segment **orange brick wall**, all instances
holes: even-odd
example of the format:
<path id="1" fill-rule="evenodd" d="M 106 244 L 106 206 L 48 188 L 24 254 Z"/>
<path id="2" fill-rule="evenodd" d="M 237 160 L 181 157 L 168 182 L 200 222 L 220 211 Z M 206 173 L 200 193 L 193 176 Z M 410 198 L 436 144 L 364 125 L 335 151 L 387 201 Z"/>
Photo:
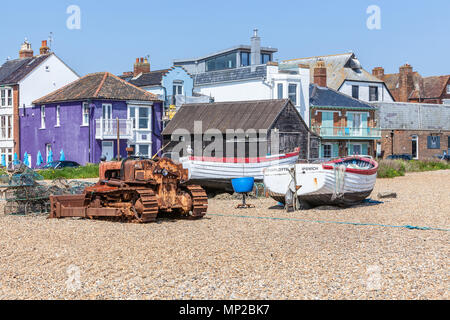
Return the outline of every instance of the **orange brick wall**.
<path id="1" fill-rule="evenodd" d="M 418 135 L 418 152 L 419 160 L 424 160 L 432 158 L 436 154 L 441 154 L 448 151 L 448 138 L 450 135 L 450 131 L 444 131 L 440 133 L 436 131 L 400 130 L 394 130 L 393 147 L 394 154 L 412 154 L 412 135 Z M 383 158 L 386 158 L 387 156 L 392 154 L 392 147 L 391 130 L 383 130 L 382 132 L 381 147 Z M 440 134 L 440 149 L 427 149 L 427 137 L 431 135 Z"/>

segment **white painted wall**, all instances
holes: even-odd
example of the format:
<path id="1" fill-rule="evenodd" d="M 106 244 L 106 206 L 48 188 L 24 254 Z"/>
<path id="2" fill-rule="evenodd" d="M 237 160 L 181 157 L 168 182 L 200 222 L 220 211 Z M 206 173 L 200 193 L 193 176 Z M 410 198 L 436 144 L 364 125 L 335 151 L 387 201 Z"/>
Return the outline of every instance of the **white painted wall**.
<path id="1" fill-rule="evenodd" d="M 19 107 L 31 107 L 33 101 L 46 95 L 70 83 L 79 79 L 79 76 L 60 60 L 55 54 L 52 54 L 37 67 L 26 77 L 19 83 Z M 48 71 L 45 69 L 48 65 Z"/>
<path id="2" fill-rule="evenodd" d="M 288 91 L 288 84 L 297 84 L 297 100 L 296 107 L 307 125 L 309 126 L 309 88 L 310 80 L 309 69 L 305 69 L 299 68 L 298 74 L 280 73 L 277 66 L 267 66 L 267 72 L 266 79 L 248 80 L 242 80 L 196 86 L 193 91 L 204 95 L 213 97 L 215 102 L 238 101 L 264 100 L 269 99 L 278 99 L 277 86 L 279 83 L 283 84 L 283 99 L 289 98 Z"/>
<path id="3" fill-rule="evenodd" d="M 384 83 L 372 82 L 362 82 L 350 81 L 346 80 L 339 89 L 339 91 L 347 95 L 352 96 L 352 85 L 359 85 L 359 100 L 367 102 L 376 102 L 374 101 L 369 101 L 369 86 L 378 86 L 379 102 L 394 102 Z"/>
<path id="4" fill-rule="evenodd" d="M 261 100 L 272 98 L 271 89 L 269 85 L 258 79 L 259 80 L 246 80 L 200 86 L 195 87 L 194 91 L 214 98 L 215 102 L 236 101 Z"/>

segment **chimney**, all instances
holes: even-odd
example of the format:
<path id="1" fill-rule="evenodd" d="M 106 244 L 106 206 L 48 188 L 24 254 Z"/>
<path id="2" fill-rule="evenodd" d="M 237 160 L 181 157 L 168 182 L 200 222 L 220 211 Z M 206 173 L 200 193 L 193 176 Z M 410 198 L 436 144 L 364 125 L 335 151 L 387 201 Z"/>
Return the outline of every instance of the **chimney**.
<path id="1" fill-rule="evenodd" d="M 147 58 L 145 58 L 145 59 L 141 57 L 142 58 L 136 58 L 136 62 L 134 65 L 134 70 L 133 75 L 136 76 L 142 73 L 146 73 L 150 72 L 150 63 L 149 63 Z"/>
<path id="2" fill-rule="evenodd" d="M 261 40 L 259 36 L 258 35 L 258 29 L 254 29 L 254 33 L 252 38 L 251 39 L 251 70 L 252 72 L 256 70 L 256 65 L 260 65 L 261 63 Z"/>
<path id="3" fill-rule="evenodd" d="M 414 88 L 413 70 L 412 66 L 407 63 L 406 64 L 400 67 L 399 70 L 399 102 L 408 102 L 408 99 Z"/>
<path id="4" fill-rule="evenodd" d="M 372 71 L 372 75 L 376 77 L 381 80 L 383 80 L 384 76 L 384 68 L 380 67 L 375 67 Z"/>
<path id="5" fill-rule="evenodd" d="M 322 87 L 327 87 L 327 70 L 325 64 L 323 60 L 318 60 L 314 68 L 314 72 L 313 74 L 314 78 L 313 82 L 319 86 Z"/>
<path id="6" fill-rule="evenodd" d="M 33 57 L 34 54 L 32 48 L 31 50 L 31 45 L 25 37 L 24 43 L 21 46 L 21 48 L 19 52 L 19 58 L 22 59 L 29 58 Z"/>
<path id="7" fill-rule="evenodd" d="M 41 46 L 40 51 L 40 55 L 48 54 L 50 52 L 50 48 L 47 45 L 47 40 L 43 40 Z"/>

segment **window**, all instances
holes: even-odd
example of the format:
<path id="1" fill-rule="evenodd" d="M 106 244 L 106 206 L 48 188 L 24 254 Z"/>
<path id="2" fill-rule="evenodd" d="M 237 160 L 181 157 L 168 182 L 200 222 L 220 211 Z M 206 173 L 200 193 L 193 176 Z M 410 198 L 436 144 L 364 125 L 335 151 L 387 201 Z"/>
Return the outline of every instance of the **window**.
<path id="1" fill-rule="evenodd" d="M 132 121 L 132 126 L 134 130 L 136 127 L 136 107 L 129 107 L 129 119 L 133 120 Z"/>
<path id="2" fill-rule="evenodd" d="M 332 156 L 332 145 L 330 144 L 324 144 L 323 147 L 323 157 L 326 158 L 331 158 Z"/>
<path id="3" fill-rule="evenodd" d="M 6 107 L 7 106 L 12 106 L 13 102 L 12 103 L 13 96 L 12 98 L 13 92 L 12 94 L 12 89 L 1 89 L 0 92 L 0 106 Z"/>
<path id="4" fill-rule="evenodd" d="M 141 144 L 143 145 L 139 145 L 139 154 L 142 156 L 148 157 L 149 155 L 149 145 L 145 145 Z"/>
<path id="5" fill-rule="evenodd" d="M 360 155 L 362 154 L 361 150 L 362 152 L 362 145 L 360 144 L 353 144 L 353 154 L 356 155 Z"/>
<path id="6" fill-rule="evenodd" d="M 271 61 L 271 56 L 272 55 L 268 54 L 263 53 L 262 55 L 261 53 L 261 63 L 264 64 L 269 63 L 267 62 Z"/>
<path id="7" fill-rule="evenodd" d="M 212 58 L 206 61 L 206 71 L 212 71 L 229 69 L 236 68 L 236 62 L 237 54 L 236 52 L 228 54 Z"/>
<path id="8" fill-rule="evenodd" d="M 10 115 L 8 116 L 7 117 L 7 138 L 10 139 L 12 138 L 12 116 Z"/>
<path id="9" fill-rule="evenodd" d="M 149 129 L 149 108 L 142 107 L 140 108 L 139 109 L 139 129 Z"/>
<path id="10" fill-rule="evenodd" d="M 13 158 L 13 155 L 12 148 L 1 148 L 0 151 L 0 161 L 3 157 L 5 159 L 5 163 L 7 167 L 8 165 L 8 164 L 12 162 Z"/>
<path id="11" fill-rule="evenodd" d="M 41 106 L 41 129 L 45 129 L 45 106 Z"/>
<path id="12" fill-rule="evenodd" d="M 55 111 L 56 109 L 56 125 L 54 126 L 60 126 L 60 107 L 61 106 L 57 105 Z"/>
<path id="13" fill-rule="evenodd" d="M 440 136 L 428 136 L 427 139 L 427 145 L 428 149 L 440 149 Z"/>
<path id="14" fill-rule="evenodd" d="M 277 98 L 279 99 L 283 99 L 283 84 L 279 83 L 277 86 Z"/>
<path id="15" fill-rule="evenodd" d="M 84 126 L 88 126 L 89 124 L 89 104 L 86 102 L 84 102 L 82 106 L 82 125 Z"/>
<path id="16" fill-rule="evenodd" d="M 173 87 L 173 93 L 171 94 L 176 95 L 182 95 L 183 93 L 183 83 L 181 82 L 175 82 L 174 80 Z"/>
<path id="17" fill-rule="evenodd" d="M 289 98 L 295 106 L 296 104 L 297 106 L 297 85 L 295 84 L 289 84 L 288 89 Z"/>
<path id="18" fill-rule="evenodd" d="M 372 86 L 370 86 L 369 89 L 369 101 L 378 101 L 378 87 Z"/>
<path id="19" fill-rule="evenodd" d="M 359 86 L 357 85 L 352 85 L 352 97 L 356 99 L 359 99 Z"/>
<path id="20" fill-rule="evenodd" d="M 450 94 L 450 84 L 448 85 L 447 86 L 447 94 Z"/>
<path id="21" fill-rule="evenodd" d="M 240 66 L 249 66 L 250 64 L 250 53 L 246 52 L 241 52 L 240 54 L 240 58 L 241 62 Z"/>

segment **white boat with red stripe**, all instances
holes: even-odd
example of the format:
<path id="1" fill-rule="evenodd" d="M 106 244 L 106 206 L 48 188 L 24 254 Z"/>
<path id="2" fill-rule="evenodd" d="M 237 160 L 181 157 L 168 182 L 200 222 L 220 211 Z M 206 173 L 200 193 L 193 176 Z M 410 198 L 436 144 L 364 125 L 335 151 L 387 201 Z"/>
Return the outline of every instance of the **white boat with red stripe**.
<path id="1" fill-rule="evenodd" d="M 295 164 L 270 167 L 264 170 L 264 184 L 271 197 L 282 203 L 286 203 L 296 195 L 301 208 L 307 208 L 312 206 L 329 205 L 349 206 L 360 202 L 369 196 L 375 185 L 378 167 L 378 163 L 372 159 L 366 157 L 356 156 L 351 156 L 317 164 L 306 164 L 299 163 Z"/>

